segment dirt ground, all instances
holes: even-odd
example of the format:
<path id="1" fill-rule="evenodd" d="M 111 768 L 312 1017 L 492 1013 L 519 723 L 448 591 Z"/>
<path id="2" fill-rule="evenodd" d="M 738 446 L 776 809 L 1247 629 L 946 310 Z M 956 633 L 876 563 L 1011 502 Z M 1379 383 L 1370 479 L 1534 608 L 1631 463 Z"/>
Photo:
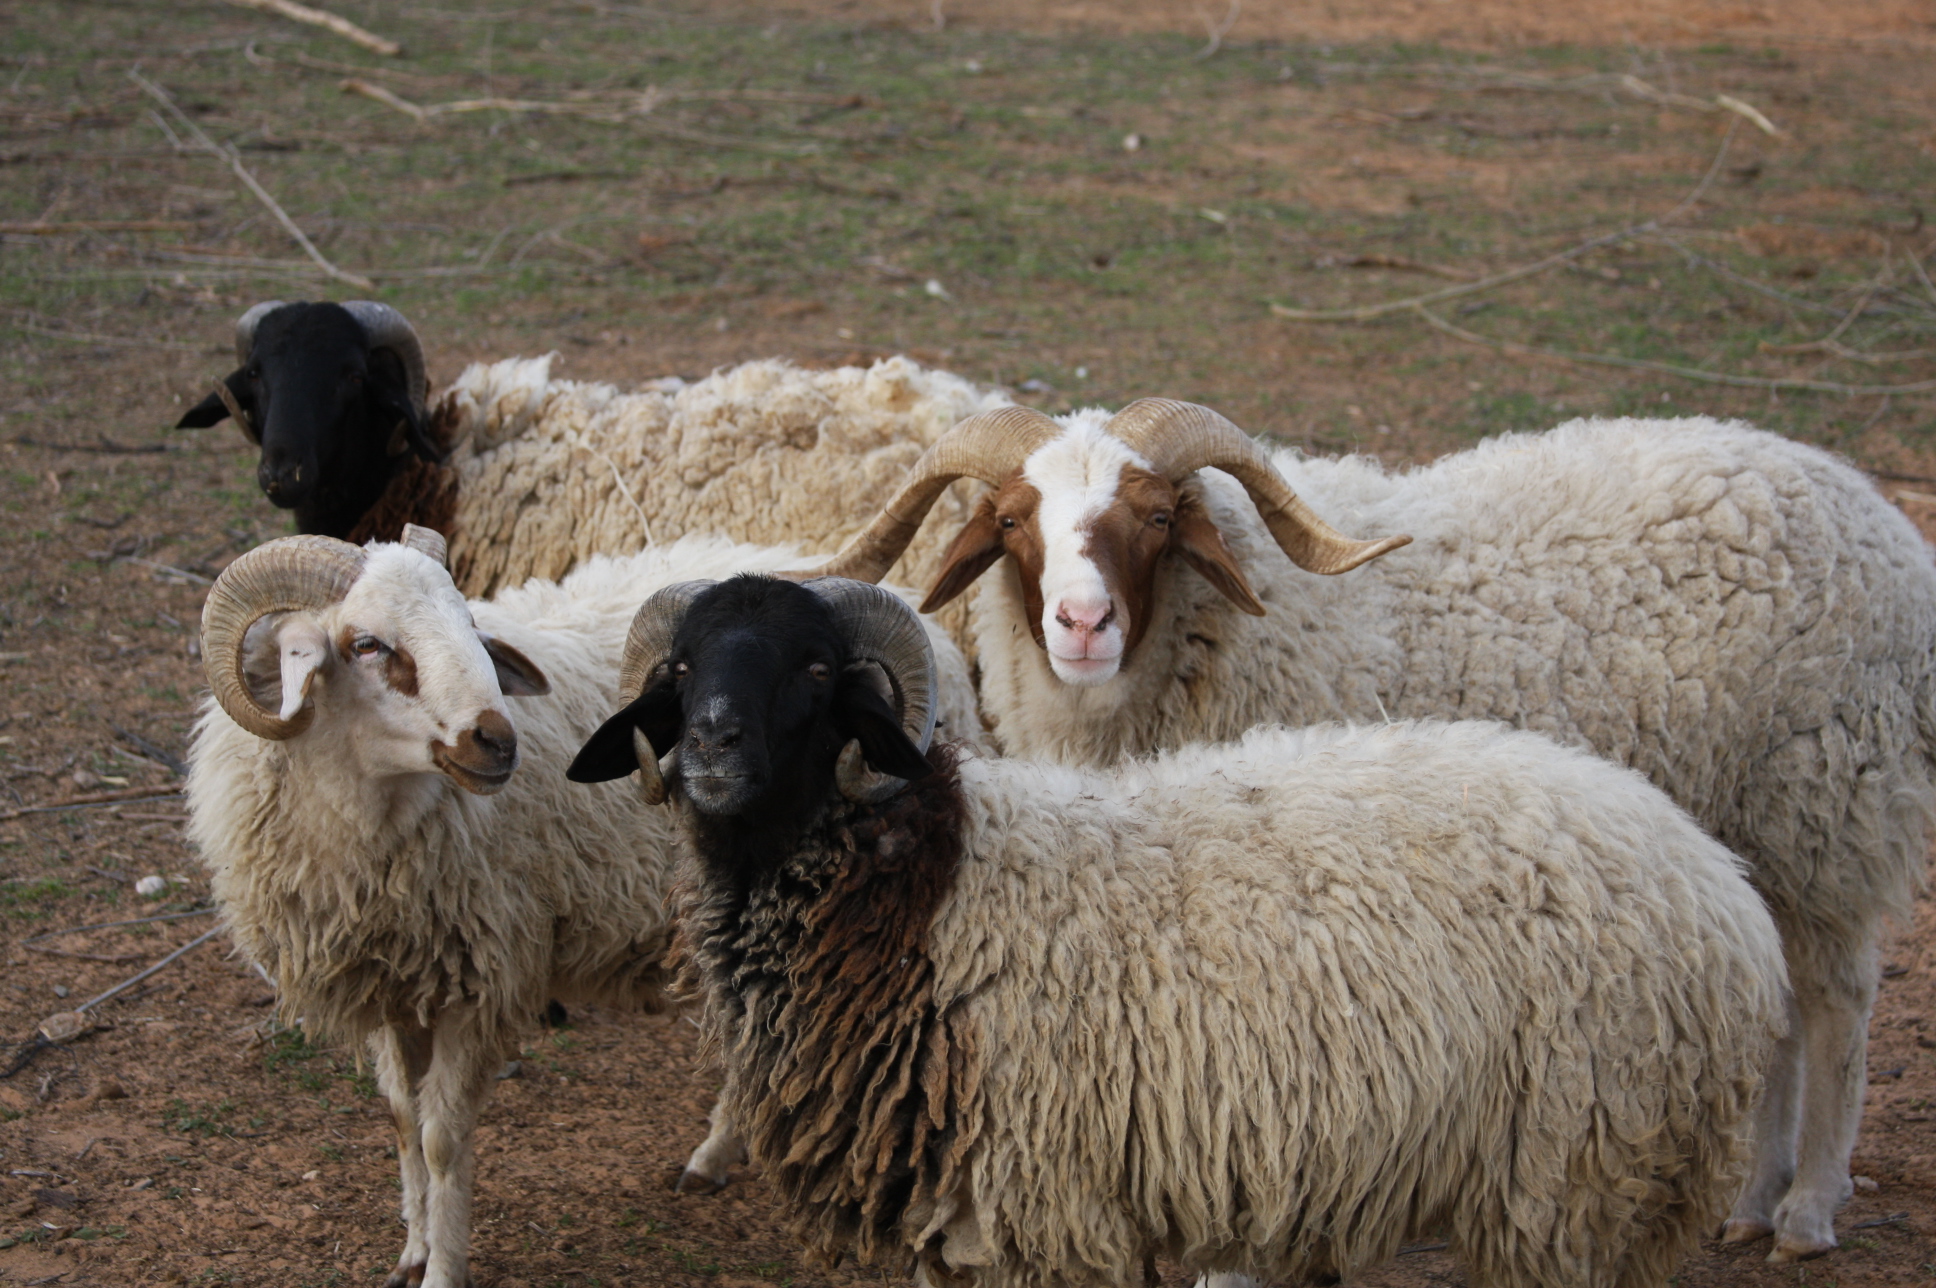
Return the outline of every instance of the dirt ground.
<path id="1" fill-rule="evenodd" d="M 1205 106 L 1169 96 L 1093 110 L 1106 145 L 1067 142 L 1083 108 L 1017 106 L 1000 154 L 942 197 L 876 175 L 900 125 L 883 125 L 846 170 L 686 173 L 691 155 L 626 179 L 625 205 L 569 223 L 519 225 L 516 256 L 544 272 L 475 286 L 466 278 L 398 277 L 412 315 L 435 324 L 434 381 L 474 359 L 563 347 L 572 377 L 630 380 L 771 354 L 822 364 L 902 349 L 1021 390 L 1046 407 L 1156 393 L 1204 397 L 1290 439 L 1417 461 L 1457 447 L 1478 430 L 1644 406 L 1748 415 L 1850 453 L 1936 539 L 1936 453 L 1928 395 L 1803 400 L 1522 363 L 1393 328 L 1331 332 L 1272 324 L 1257 304 L 1163 284 L 1201 326 L 1188 336 L 1136 302 L 1138 248 L 1211 275 L 1289 280 L 1320 304 L 1444 285 L 1423 261 L 1461 249 L 1490 271 L 1680 197 L 1716 153 L 1714 116 L 1406 81 L 1363 86 L 1318 43 L 1410 42 L 1496 55 L 1565 43 L 1660 79 L 1679 51 L 1736 42 L 1684 67 L 1689 92 L 1737 91 L 1774 104 L 1799 143 L 1764 142 L 1744 128 L 1693 244 L 1775 267 L 1778 294 L 1693 295 L 1677 315 L 1667 256 L 1625 247 L 1531 286 L 1467 326 L 1524 315 L 1555 327 L 1641 303 L 1652 337 L 1700 333 L 1741 362 L 1764 361 L 1755 340 L 1800 341 L 1888 292 L 1856 273 L 1928 256 L 1930 190 L 1902 158 L 1936 154 L 1929 74 L 1902 53 L 1936 45 L 1936 4 L 1623 0 L 1578 9 L 1520 0 L 1229 5 L 1228 0 L 941 0 L 946 30 L 1081 39 L 1083 60 L 1118 56 L 1108 41 L 1166 34 L 1272 48 L 1253 94 Z M 0 1071 L 44 1018 L 108 989 L 211 926 L 173 771 L 204 689 L 194 633 L 206 580 L 238 552 L 288 529 L 253 486 L 253 456 L 230 430 L 175 435 L 159 428 L 227 366 L 226 327 L 240 306 L 291 284 L 245 257 L 293 254 L 223 173 L 181 171 L 176 153 L 109 149 L 86 131 L 151 129 L 122 74 L 168 45 L 183 57 L 286 55 L 266 18 L 185 4 L 211 31 L 126 33 L 133 7 L 77 4 L 73 39 L 124 93 L 109 112 L 32 97 L 35 57 L 23 57 L 0 109 L 0 173 L 13 176 L 0 252 L 8 324 L 0 416 Z M 97 1010 L 94 1030 L 0 1077 L 0 1283 L 241 1284 L 304 1288 L 379 1283 L 401 1244 L 390 1120 L 354 1059 L 277 1028 L 270 991 L 218 938 Z M 691 1288 L 816 1288 L 881 1280 L 875 1271 L 807 1265 L 773 1219 L 756 1173 L 712 1197 L 672 1195 L 666 1181 L 702 1134 L 712 1089 L 685 1018 L 584 1011 L 532 1039 L 482 1123 L 474 1264 L 480 1288 L 663 1284 Z M 1840 1251 L 1804 1266 L 1766 1267 L 1762 1247 L 1705 1247 L 1678 1275 L 1681 1286 L 1873 1285 L 1936 1280 L 1936 902 L 1925 898 L 1888 949 L 1870 1048 L 1870 1090 Z M 945 254 L 1014 236 L 973 198 L 1032 157 L 1049 157 L 1026 200 L 1087 202 L 1079 274 L 1040 270 L 1072 313 L 1003 294 L 1006 268 Z M 336 255 L 375 254 L 382 237 L 447 236 L 402 203 L 438 185 L 410 122 L 359 101 L 351 168 L 412 160 L 394 207 L 352 209 L 323 244 Z M 358 2 L 336 7 L 367 24 L 448 22 L 485 66 L 482 81 L 421 61 L 386 82 L 422 99 L 468 91 L 537 92 L 539 72 L 517 81 L 473 12 Z M 329 143 L 269 107 L 270 75 L 248 93 L 217 83 L 195 114 L 235 125 L 249 161 L 287 192 Z M 932 27 L 931 0 L 731 0 L 712 9 L 753 51 L 784 23 Z M 590 212 L 604 157 L 507 124 L 489 140 L 531 165 L 489 195 Z M 900 212 L 855 289 L 808 265 L 858 204 Z M 168 224 L 165 248 L 97 240 L 42 257 L 25 222 L 108 218 Z M 977 66 L 906 131 L 929 157 L 963 146 L 949 113 L 1001 88 Z M 1125 133 L 1184 138 L 1205 119 L 1245 122 L 1223 149 L 1155 171 L 1162 149 L 1124 152 Z M 806 192 L 781 237 L 707 243 L 692 228 L 767 212 L 787 183 Z M 1445 1253 L 1425 1246 L 1359 1282 L 1407 1288 L 1466 1282 Z M 1929 329 L 1903 304 L 1843 335 L 1910 350 Z M 1640 134 L 1644 140 L 1551 200 L 1540 175 L 1578 176 L 1587 149 Z M 334 102 L 343 48 L 304 34 L 298 53 Z M 1154 190 L 1162 225 L 1107 225 L 1122 199 Z M 964 297 L 951 315 L 917 313 L 930 271 Z M 1317 212 L 1305 223 L 1273 223 L 1236 203 L 1271 199 Z M 1923 370 L 1900 364 L 1833 368 L 1838 379 L 1908 379 Z M 1860 144 L 1883 158 L 1861 174 L 1815 179 Z M 618 8 L 594 5 L 492 11 L 505 23 Z M 1266 112 L 1312 126 L 1293 143 L 1259 134 Z M 1872 49 L 1895 58 L 1866 83 L 1848 87 Z M 67 928 L 181 913 L 178 919 L 67 934 Z M 570 62 L 534 32 L 520 56 Z M 153 899 L 133 890 L 149 874 L 178 879 Z M 1479 221 L 1468 242 L 1440 236 L 1452 219 Z M 483 216 L 457 233 L 505 240 Z M 1089 146 L 1092 171 L 1054 169 Z"/>

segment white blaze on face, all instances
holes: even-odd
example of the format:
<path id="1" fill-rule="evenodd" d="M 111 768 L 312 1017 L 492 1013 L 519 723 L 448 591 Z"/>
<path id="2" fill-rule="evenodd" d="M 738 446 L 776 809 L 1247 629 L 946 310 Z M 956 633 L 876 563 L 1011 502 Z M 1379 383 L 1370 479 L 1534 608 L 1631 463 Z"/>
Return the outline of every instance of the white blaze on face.
<path id="1" fill-rule="evenodd" d="M 1023 476 L 1042 497 L 1035 516 L 1044 548 L 1040 584 L 1043 608 L 1042 630 L 1052 669 L 1065 683 L 1097 685 L 1115 677 L 1125 645 L 1126 605 L 1121 588 L 1109 586 L 1100 567 L 1084 552 L 1090 524 L 1116 500 L 1121 473 L 1126 464 L 1148 469 L 1148 461 L 1102 430 L 1101 415 L 1081 414 L 1061 436 L 1034 452 L 1023 465 Z"/>

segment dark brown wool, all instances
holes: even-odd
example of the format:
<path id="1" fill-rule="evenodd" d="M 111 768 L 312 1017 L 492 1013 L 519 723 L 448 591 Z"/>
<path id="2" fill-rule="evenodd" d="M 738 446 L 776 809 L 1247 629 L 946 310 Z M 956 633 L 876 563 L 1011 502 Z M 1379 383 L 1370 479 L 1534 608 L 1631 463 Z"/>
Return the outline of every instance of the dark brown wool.
<path id="1" fill-rule="evenodd" d="M 980 1128 L 978 1034 L 956 1004 L 937 1003 L 926 943 L 933 914 L 952 889 L 960 857 L 965 808 L 952 746 L 929 751 L 935 774 L 877 806 L 837 804 L 803 836 L 787 862 L 757 880 L 741 905 L 725 890 L 696 891 L 682 917 L 680 956 L 708 995 L 726 1062 L 733 1072 L 727 1092 L 732 1120 L 785 1207 L 791 1230 L 811 1248 L 833 1261 L 846 1251 L 905 1273 L 913 1264 L 901 1227 L 911 1210 L 920 1223 L 949 1189 Z"/>
<path id="2" fill-rule="evenodd" d="M 457 507 L 459 484 L 456 469 L 413 457 L 391 480 L 386 490 L 351 530 L 345 539 L 358 546 L 372 540 L 387 542 L 399 541 L 406 523 L 433 529 L 449 538 Z M 427 433 L 429 440 L 440 452 L 449 453 L 457 416 L 446 398 L 432 408 Z M 463 586 L 465 569 L 452 568 L 456 581 Z"/>

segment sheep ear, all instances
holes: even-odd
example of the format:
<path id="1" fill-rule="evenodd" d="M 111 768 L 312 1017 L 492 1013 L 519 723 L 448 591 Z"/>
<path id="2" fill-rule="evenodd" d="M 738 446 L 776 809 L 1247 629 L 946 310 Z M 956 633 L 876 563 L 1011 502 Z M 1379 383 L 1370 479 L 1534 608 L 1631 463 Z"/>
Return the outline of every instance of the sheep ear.
<path id="1" fill-rule="evenodd" d="M 1199 497 L 1185 495 L 1179 497 L 1173 516 L 1171 541 L 1178 553 L 1217 590 L 1248 614 L 1262 616 L 1267 611 L 1253 591 L 1221 532 L 1206 512 Z"/>
<path id="2" fill-rule="evenodd" d="M 849 672 L 837 693 L 834 706 L 836 724 L 843 740 L 854 739 L 859 741 L 862 754 L 870 768 L 879 773 L 910 780 L 925 779 L 932 771 L 926 757 L 907 735 L 895 713 L 863 674 Z"/>
<path id="3" fill-rule="evenodd" d="M 550 692 L 549 682 L 543 672 L 520 651 L 498 639 L 479 632 L 479 636 L 494 665 L 501 692 L 507 697 L 543 696 Z"/>
<path id="4" fill-rule="evenodd" d="M 211 393 L 188 410 L 176 423 L 175 428 L 208 428 L 231 416 L 230 401 L 241 408 L 250 422 L 256 419 L 253 396 L 246 378 L 246 369 L 237 369 L 222 380 L 230 396 L 225 400 L 219 390 Z M 240 427 L 256 441 L 252 423 Z"/>
<path id="5" fill-rule="evenodd" d="M 999 559 L 1005 550 L 992 501 L 985 496 L 944 554 L 941 570 L 921 607 L 922 613 L 933 612 L 964 592 L 976 579 Z"/>
<path id="6" fill-rule="evenodd" d="M 318 623 L 304 617 L 293 617 L 278 625 L 276 636 L 280 662 L 281 694 L 279 718 L 286 721 L 294 718 L 306 703 L 314 678 L 327 664 L 330 654 L 330 643 Z"/>
<path id="7" fill-rule="evenodd" d="M 675 745 L 680 733 L 680 707 L 676 691 L 667 684 L 651 688 L 638 699 L 611 717 L 587 740 L 565 773 L 572 782 L 595 783 L 621 778 L 641 768 L 632 732 L 637 730 L 645 734 L 661 756 Z"/>

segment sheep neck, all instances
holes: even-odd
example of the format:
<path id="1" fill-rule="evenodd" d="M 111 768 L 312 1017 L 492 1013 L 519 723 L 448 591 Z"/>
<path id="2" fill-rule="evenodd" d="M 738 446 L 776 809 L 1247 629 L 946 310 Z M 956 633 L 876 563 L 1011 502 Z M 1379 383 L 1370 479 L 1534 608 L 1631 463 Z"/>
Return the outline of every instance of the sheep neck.
<path id="1" fill-rule="evenodd" d="M 740 891 L 701 855 L 703 875 L 681 921 L 683 948 L 705 994 L 729 1067 L 729 1113 L 786 1206 L 794 1233 L 830 1257 L 851 1249 L 864 1261 L 911 1268 L 906 1235 L 921 1229 L 953 1186 L 979 1126 L 980 1036 L 959 1000 L 938 998 L 927 943 L 930 923 L 952 889 L 961 856 L 965 806 L 952 747 L 929 752 L 936 774 L 883 803 L 859 806 L 838 800 L 804 828 L 790 856 Z M 688 840 L 697 851 L 705 842 L 688 818 Z"/>

